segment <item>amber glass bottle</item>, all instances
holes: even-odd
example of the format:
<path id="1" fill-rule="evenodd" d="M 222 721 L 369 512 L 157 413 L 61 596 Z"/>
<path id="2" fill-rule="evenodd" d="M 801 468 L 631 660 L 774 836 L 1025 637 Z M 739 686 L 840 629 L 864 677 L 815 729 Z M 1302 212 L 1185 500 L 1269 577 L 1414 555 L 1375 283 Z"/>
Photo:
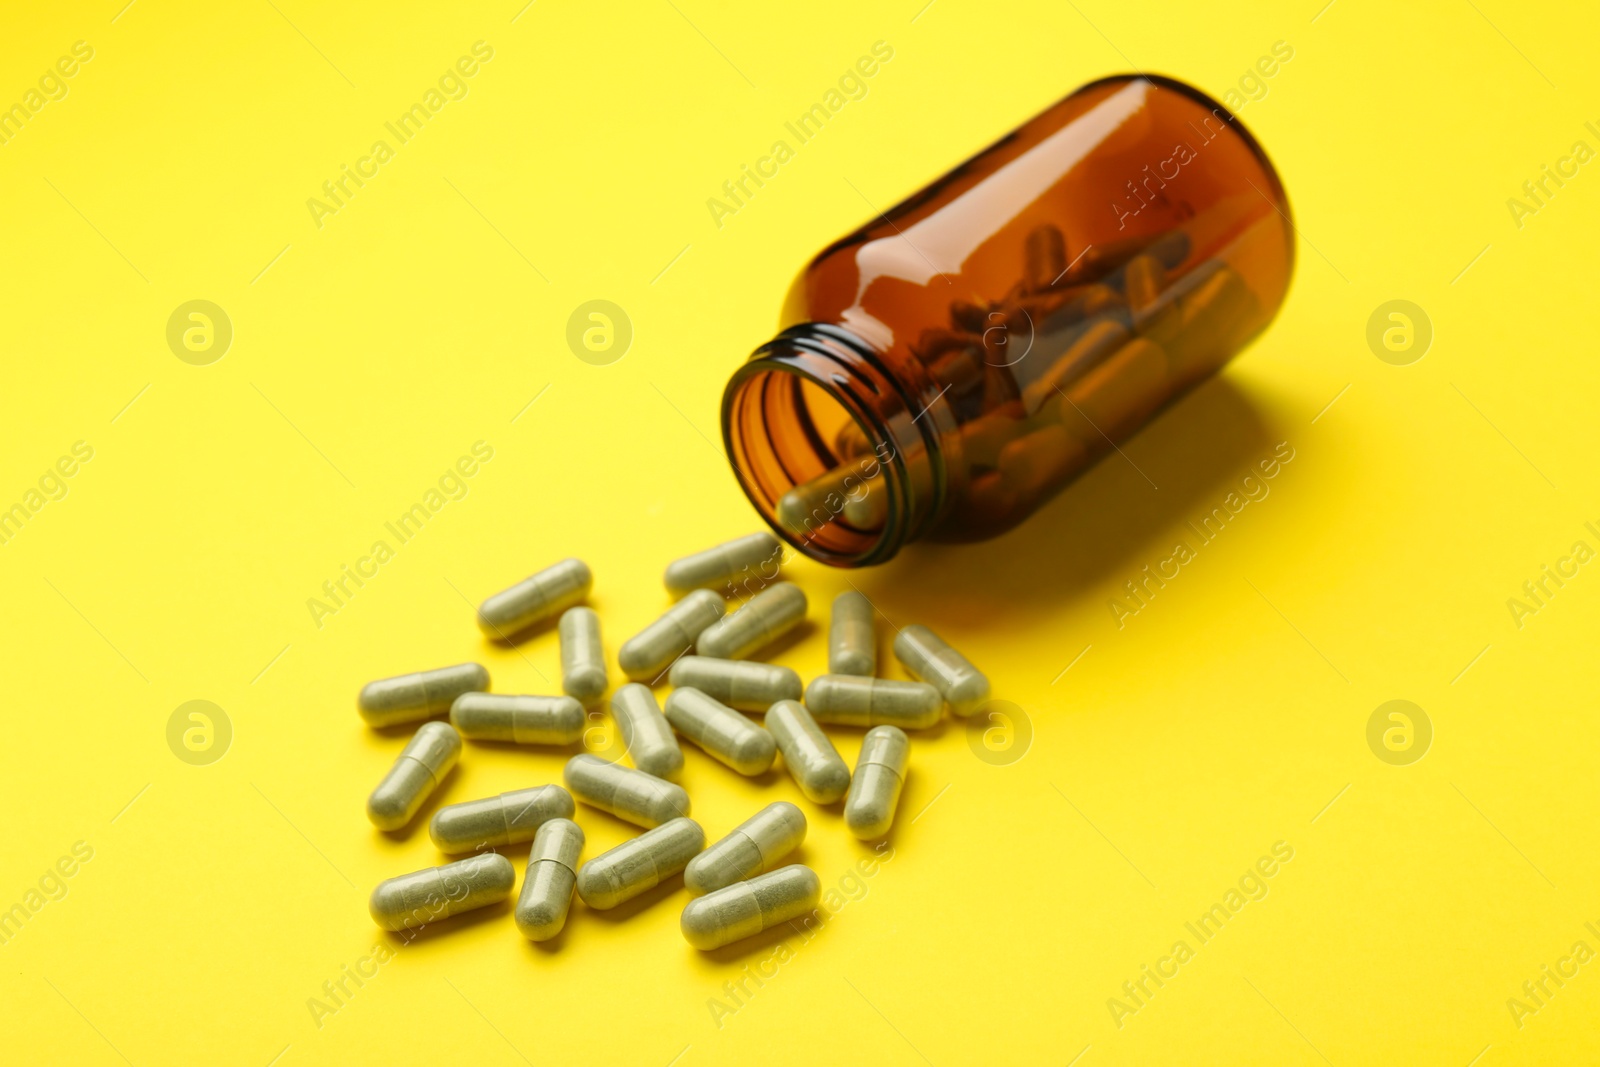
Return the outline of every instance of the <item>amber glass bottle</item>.
<path id="1" fill-rule="evenodd" d="M 1189 86 L 1157 76 L 1118 76 L 1088 84 L 867 225 L 822 250 L 797 277 L 784 303 L 778 336 L 754 352 L 726 386 L 721 420 L 730 460 L 748 497 L 781 537 L 811 557 L 844 567 L 881 563 L 913 539 L 978 540 L 1014 526 L 1168 403 L 1222 366 L 1270 321 L 1284 298 L 1294 257 L 1288 204 L 1275 170 L 1250 134 L 1223 107 Z"/>

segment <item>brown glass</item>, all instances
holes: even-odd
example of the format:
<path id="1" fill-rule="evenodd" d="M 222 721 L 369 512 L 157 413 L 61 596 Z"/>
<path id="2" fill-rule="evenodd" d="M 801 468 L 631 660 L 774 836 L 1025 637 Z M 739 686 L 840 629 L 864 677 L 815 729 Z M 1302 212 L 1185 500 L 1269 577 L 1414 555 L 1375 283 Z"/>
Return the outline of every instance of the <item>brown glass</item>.
<path id="1" fill-rule="evenodd" d="M 1088 84 L 870 223 L 820 252 L 798 276 L 785 300 L 778 336 L 752 354 L 726 388 L 721 421 L 731 463 L 748 497 L 781 537 L 814 559 L 845 567 L 883 563 L 911 539 L 981 540 L 1013 527 L 1163 407 L 1212 374 L 1266 326 L 1282 303 L 1292 269 L 1293 245 L 1287 200 L 1273 166 L 1235 117 L 1191 86 L 1156 76 L 1118 76 Z"/>

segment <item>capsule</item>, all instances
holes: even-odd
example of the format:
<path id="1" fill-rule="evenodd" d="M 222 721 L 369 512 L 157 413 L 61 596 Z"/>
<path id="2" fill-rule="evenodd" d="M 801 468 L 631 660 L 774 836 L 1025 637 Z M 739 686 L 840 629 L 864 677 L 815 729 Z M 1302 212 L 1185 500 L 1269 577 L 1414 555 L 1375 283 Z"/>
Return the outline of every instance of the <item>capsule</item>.
<path id="1" fill-rule="evenodd" d="M 829 638 L 829 672 L 838 675 L 874 676 L 876 669 L 876 638 L 873 606 L 863 594 L 852 590 L 840 594 L 833 599 Z"/>
<path id="2" fill-rule="evenodd" d="M 370 821 L 381 830 L 398 830 L 407 824 L 457 761 L 462 745 L 460 736 L 450 725 L 440 722 L 430 722 L 422 725 L 404 749 L 388 773 L 367 799 L 367 813 Z"/>
<path id="3" fill-rule="evenodd" d="M 714 658 L 743 659 L 790 630 L 804 618 L 807 606 L 805 594 L 794 583 L 780 582 L 768 587 L 750 599 L 743 607 L 709 627 L 697 637 L 696 645 L 698 653 Z"/>
<path id="4" fill-rule="evenodd" d="M 709 590 L 702 589 L 691 592 L 654 622 L 623 644 L 619 652 L 619 663 L 630 678 L 637 680 L 654 679 L 675 659 L 690 648 L 703 631 L 720 620 L 726 610 L 723 598 Z"/>
<path id="5" fill-rule="evenodd" d="M 770 769 L 776 755 L 776 745 L 772 735 L 746 717 L 694 688 L 678 688 L 667 698 L 664 715 L 675 729 L 697 743 L 710 755 L 739 773 L 749 776 L 758 775 Z"/>
<path id="6" fill-rule="evenodd" d="M 740 882 L 691 901 L 682 913 L 680 926 L 686 940 L 696 949 L 711 950 L 751 936 L 812 911 L 817 907 L 821 891 L 820 879 L 810 868 L 796 863 L 745 882 Z"/>
<path id="7" fill-rule="evenodd" d="M 558 625 L 563 692 L 586 705 L 594 703 L 604 691 L 608 682 L 601 637 L 599 615 L 587 606 L 571 607 L 563 613 Z"/>
<path id="8" fill-rule="evenodd" d="M 505 640 L 528 628 L 557 615 L 583 599 L 592 587 L 593 577 L 589 567 L 581 560 L 569 557 L 486 599 L 477 611 L 477 625 L 486 636 Z"/>
<path id="9" fill-rule="evenodd" d="M 460 853 L 522 843 L 532 839 L 541 825 L 552 818 L 571 818 L 575 809 L 573 797 L 564 789 L 554 784 L 501 793 L 497 796 L 449 805 L 438 810 L 430 822 L 429 833 L 436 847 L 447 853 Z"/>
<path id="10" fill-rule="evenodd" d="M 585 840 L 584 832 L 575 822 L 564 818 L 550 819 L 539 827 L 531 848 L 522 888 L 513 915 L 518 930 L 531 941 L 544 941 L 556 936 L 563 928 L 576 882 L 577 863 Z"/>
<path id="11" fill-rule="evenodd" d="M 990 698 L 990 682 L 965 657 L 925 626 L 911 625 L 900 630 L 893 643 L 894 654 L 907 671 L 937 688 L 956 716 L 971 716 Z"/>
<path id="12" fill-rule="evenodd" d="M 1109 438 L 1118 438 L 1131 431 L 1165 400 L 1167 395 L 1168 361 L 1161 347 L 1150 339 L 1136 338 L 1121 346 L 1100 365 L 1089 370 L 1065 391 L 1071 407 L 1063 408 L 1063 421 L 1092 443 Z M 1078 417 L 1076 423 L 1065 413 L 1072 409 Z"/>
<path id="13" fill-rule="evenodd" d="M 669 779 L 677 777 L 683 766 L 683 756 L 675 734 L 661 711 L 654 694 L 647 686 L 637 683 L 629 683 L 618 689 L 611 699 L 610 705 L 613 719 L 621 735 L 625 749 L 635 768 L 655 777 Z"/>
<path id="14" fill-rule="evenodd" d="M 766 530 L 744 536 L 674 561 L 665 569 L 664 580 L 667 589 L 673 596 L 681 596 L 696 589 L 713 589 L 731 584 L 741 573 L 771 562 L 771 574 L 759 574 L 765 581 L 776 577 L 781 555 L 781 544 L 775 536 Z"/>
<path id="15" fill-rule="evenodd" d="M 801 810 L 791 803 L 780 801 L 769 805 L 737 827 L 725 837 L 693 858 L 685 869 L 684 882 L 690 892 L 696 896 L 717 890 L 776 868 L 781 860 L 800 846 L 806 836 L 807 822 Z"/>
<path id="16" fill-rule="evenodd" d="M 704 846 L 704 832 L 696 822 L 687 818 L 676 818 L 617 846 L 583 864 L 578 873 L 577 890 L 580 897 L 589 907 L 601 910 L 612 908 L 651 889 L 682 869 Z"/>
<path id="17" fill-rule="evenodd" d="M 585 713 L 578 701 L 568 696 L 510 695 L 473 692 L 457 697 L 450 709 L 451 722 L 466 739 L 512 742 L 522 744 L 567 745 L 581 740 L 585 725 Z"/>
<path id="18" fill-rule="evenodd" d="M 849 768 L 805 707 L 797 701 L 785 700 L 774 705 L 767 711 L 765 726 L 774 737 L 787 769 L 804 795 L 814 803 L 823 805 L 832 804 L 845 794 L 851 779 Z"/>
<path id="19" fill-rule="evenodd" d="M 584 752 L 573 757 L 565 765 L 564 777 L 568 788 L 574 796 L 590 805 L 624 820 L 646 828 L 656 827 L 673 819 L 689 815 L 690 803 L 687 793 L 679 786 L 638 770 L 611 763 Z"/>
<path id="20" fill-rule="evenodd" d="M 515 879 L 515 872 L 510 860 L 500 854 L 489 852 L 451 863 L 387 879 L 375 888 L 369 900 L 369 910 L 375 922 L 383 929 L 394 931 L 419 928 L 454 915 L 493 904 L 509 896 Z"/>
<path id="21" fill-rule="evenodd" d="M 751 661 L 730 660 L 691 655 L 682 657 L 673 664 L 669 674 L 669 681 L 673 686 L 694 688 L 733 708 L 750 711 L 763 711 L 779 700 L 796 700 L 800 698 L 803 688 L 800 676 L 790 667 Z"/>
<path id="22" fill-rule="evenodd" d="M 873 477 L 864 481 L 859 489 L 845 496 L 841 513 L 845 522 L 862 530 L 874 530 L 882 527 L 887 520 L 888 506 L 887 488 L 882 477 Z"/>
<path id="23" fill-rule="evenodd" d="M 463 664 L 373 681 L 362 688 L 358 700 L 358 710 L 364 721 L 371 727 L 385 727 L 430 718 L 448 711 L 456 697 L 466 692 L 488 690 L 490 682 L 488 670 L 477 662 Z"/>
<path id="24" fill-rule="evenodd" d="M 776 517 L 785 527 L 794 533 L 804 535 L 811 529 L 835 520 L 842 509 L 844 496 L 855 486 L 845 484 L 860 479 L 856 463 L 846 463 L 830 469 L 809 482 L 795 486 L 783 495 L 775 506 Z"/>
<path id="25" fill-rule="evenodd" d="M 1123 268 L 1124 288 L 1126 300 L 1137 322 L 1141 312 L 1153 305 L 1166 285 L 1166 272 L 1160 261 L 1148 254 L 1141 254 L 1130 260 Z"/>
<path id="26" fill-rule="evenodd" d="M 1084 445 L 1058 422 L 1050 422 L 1036 430 L 1019 436 L 1001 449 L 997 460 L 1001 487 L 1007 492 L 1016 494 L 1026 499 L 1041 497 L 1063 484 L 1087 463 L 1090 457 Z M 1059 405 L 1047 405 L 1045 411 L 1059 414 Z"/>
<path id="27" fill-rule="evenodd" d="M 1068 260 L 1063 234 L 1056 226 L 1045 224 L 1031 230 L 1025 240 L 1025 252 L 1026 276 L 1028 288 L 1035 292 L 1047 290 L 1062 279 L 1068 268 Z"/>
<path id="28" fill-rule="evenodd" d="M 909 754 L 909 739 L 903 731 L 893 726 L 878 726 L 868 731 L 864 737 L 844 810 L 846 824 L 853 835 L 862 840 L 871 840 L 885 835 L 892 824 L 904 782 Z"/>
<path id="29" fill-rule="evenodd" d="M 1023 387 L 1023 398 L 1028 411 L 1036 410 L 1047 400 L 1056 396 L 1058 390 L 1100 364 L 1130 339 L 1131 334 L 1123 318 L 1116 313 L 1106 313 L 1104 317 L 1098 318 L 1082 327 L 1072 342 L 1040 376 Z"/>
<path id="30" fill-rule="evenodd" d="M 940 720 L 944 700 L 936 688 L 926 683 L 888 680 L 845 675 L 824 675 L 811 680 L 805 695 L 805 704 L 818 723 L 867 727 L 890 725 L 911 729 L 926 729 Z"/>

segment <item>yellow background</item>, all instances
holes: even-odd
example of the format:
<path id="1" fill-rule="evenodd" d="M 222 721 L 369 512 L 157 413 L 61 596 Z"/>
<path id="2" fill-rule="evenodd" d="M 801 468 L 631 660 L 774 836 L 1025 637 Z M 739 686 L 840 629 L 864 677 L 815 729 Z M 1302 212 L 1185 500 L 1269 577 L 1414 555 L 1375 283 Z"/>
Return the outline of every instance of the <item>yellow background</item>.
<path id="1" fill-rule="evenodd" d="M 1595 714 L 1600 567 L 1586 566 L 1518 629 L 1506 604 L 1600 520 L 1592 307 L 1600 170 L 1590 163 L 1519 229 L 1505 203 L 1600 122 L 1592 11 L 1499 1 L 1264 5 L 935 3 L 762 5 L 656 0 L 621 5 L 196 3 L 14 7 L 0 43 L 0 103 L 19 99 L 79 39 L 95 56 L 0 152 L 4 228 L 0 504 L 14 504 L 80 439 L 95 454 L 0 552 L 6 690 L 0 908 L 19 902 L 79 840 L 94 854 L 0 951 L 5 1059 L 94 1063 L 976 1063 L 1558 1063 L 1599 1058 L 1600 964 L 1592 961 L 1519 1027 L 1505 1003 L 1600 923 Z M 503 692 L 552 691 L 559 672 L 553 631 L 512 650 L 488 647 L 471 624 L 476 601 L 569 553 L 589 561 L 610 650 L 665 608 L 664 563 L 756 525 L 720 454 L 717 402 L 730 370 L 769 335 L 788 280 L 810 254 L 1087 80 L 1133 67 L 1169 73 L 1221 96 L 1280 40 L 1295 51 L 1241 115 L 1281 169 L 1299 229 L 1297 276 L 1278 320 L 1246 353 L 1014 533 L 979 547 L 916 547 L 873 573 L 790 567 L 811 598 L 811 632 L 776 656 L 808 677 L 823 670 L 825 604 L 853 580 L 894 623 L 930 622 L 977 661 L 1032 725 L 1031 749 L 979 760 L 959 725 L 917 736 L 890 863 L 719 1028 L 708 1001 L 780 948 L 772 938 L 707 957 L 679 936 L 680 886 L 612 918 L 577 906 L 559 943 L 531 947 L 500 908 L 408 944 L 319 1027 L 307 1002 L 381 941 L 364 903 L 378 880 L 439 861 L 421 825 L 393 840 L 367 825 L 362 802 L 404 742 L 363 728 L 353 698 L 367 679 L 478 658 Z M 779 773 L 751 783 L 689 749 L 684 780 L 713 839 L 770 799 L 800 800 L 813 824 L 800 858 L 836 888 L 866 851 Z M 1120 630 L 1106 603 L 1283 441 L 1295 452 L 1270 489 Z M 479 39 L 495 49 L 468 87 L 319 230 L 305 205 Z M 881 39 L 895 54 L 831 123 L 719 230 L 704 204 Z M 1106 1005 L 1279 840 L 1295 849 L 1268 887 L 1120 1028 Z M 495 457 L 335 615 L 314 625 L 306 604 L 480 439 Z M 471 746 L 441 797 L 449 802 L 556 779 L 566 753 Z M 625 307 L 636 337 L 613 366 L 580 363 L 563 339 L 571 310 L 598 297 Z M 220 362 L 191 367 L 167 349 L 167 317 L 192 298 L 224 307 L 236 334 Z M 1412 366 L 1381 363 L 1364 341 L 1368 315 L 1397 297 L 1425 308 L 1436 337 Z M 1423 760 L 1392 767 L 1367 747 L 1367 719 L 1391 698 L 1419 704 L 1435 730 Z M 188 766 L 166 744 L 168 716 L 194 698 L 223 707 L 235 734 L 220 762 Z M 625 824 L 583 809 L 589 856 L 628 837 Z M 835 734 L 852 763 L 859 735 Z"/>

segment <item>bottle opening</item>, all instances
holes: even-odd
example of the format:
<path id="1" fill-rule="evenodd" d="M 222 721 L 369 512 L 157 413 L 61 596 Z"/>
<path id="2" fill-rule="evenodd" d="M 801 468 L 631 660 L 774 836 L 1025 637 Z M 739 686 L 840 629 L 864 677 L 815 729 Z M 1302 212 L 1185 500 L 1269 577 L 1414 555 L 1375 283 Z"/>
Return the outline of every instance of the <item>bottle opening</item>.
<path id="1" fill-rule="evenodd" d="M 747 496 L 774 530 L 801 553 L 832 565 L 855 566 L 878 562 L 892 554 L 902 538 L 903 509 L 894 503 L 904 488 L 898 460 L 871 416 L 839 385 L 847 380 L 836 368 L 831 380 L 806 364 L 818 358 L 806 352 L 774 353 L 745 365 L 730 384 L 724 400 L 723 426 L 731 461 Z"/>

